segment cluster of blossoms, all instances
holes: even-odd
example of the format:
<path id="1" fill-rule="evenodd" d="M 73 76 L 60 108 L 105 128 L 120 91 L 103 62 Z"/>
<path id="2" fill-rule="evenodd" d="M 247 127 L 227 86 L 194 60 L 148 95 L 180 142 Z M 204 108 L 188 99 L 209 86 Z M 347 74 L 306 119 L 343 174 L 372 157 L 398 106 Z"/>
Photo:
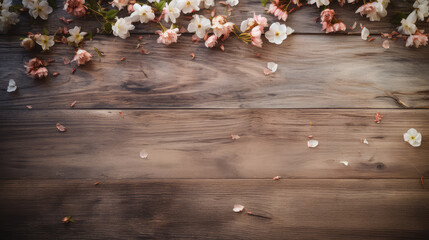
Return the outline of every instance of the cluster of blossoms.
<path id="1" fill-rule="evenodd" d="M 14 25 L 19 22 L 18 15 L 18 14 L 12 11 L 10 11 L 10 9 L 12 5 L 12 0 L 3 0 L 1 1 L 0 2 L 0 32 L 3 32 L 7 30 L 10 25 Z"/>
<path id="2" fill-rule="evenodd" d="M 53 9 L 49 4 L 47 0 L 23 0 L 22 2 L 23 6 L 29 10 L 29 15 L 36 19 L 39 17 L 44 20 L 47 20 L 50 13 L 52 13 Z"/>
<path id="3" fill-rule="evenodd" d="M 35 43 L 36 43 L 41 46 L 43 51 L 49 50 L 49 48 L 53 46 L 55 44 L 54 37 L 54 36 L 43 35 L 43 34 L 38 33 L 34 34 L 32 33 L 28 33 L 27 37 L 22 40 L 21 45 L 23 47 L 27 50 L 33 49 L 35 47 Z"/>
<path id="4" fill-rule="evenodd" d="M 85 0 L 66 0 L 64 4 L 64 10 L 68 13 L 73 15 L 77 17 L 81 17 L 85 15 L 86 14 L 86 10 L 84 4 L 85 4 Z"/>
<path id="5" fill-rule="evenodd" d="M 367 3 L 359 7 L 356 11 L 356 13 L 360 13 L 361 16 L 366 15 L 367 19 L 368 17 L 370 21 L 380 21 L 382 17 L 386 17 L 387 13 L 386 9 L 390 1 L 391 0 L 378 0 L 373 2 Z"/>
<path id="6" fill-rule="evenodd" d="M 416 0 L 413 6 L 415 9 L 408 15 L 406 19 L 401 19 L 401 26 L 397 28 L 402 34 L 409 35 L 406 40 L 406 46 L 411 47 L 413 46 L 417 48 L 422 45 L 427 46 L 428 38 L 427 34 L 423 34 L 424 32 L 423 30 L 419 30 L 416 25 L 417 20 L 424 21 L 425 18 L 429 16 L 429 4 L 428 0 Z"/>
<path id="7" fill-rule="evenodd" d="M 26 69 L 26 73 L 31 77 L 36 79 L 40 79 L 44 78 L 48 76 L 48 69 L 46 68 L 47 64 L 47 62 L 43 60 L 41 60 L 37 58 L 33 58 L 25 65 Z"/>
<path id="8" fill-rule="evenodd" d="M 340 21 L 335 18 L 335 11 L 331 9 L 326 9 L 322 11 L 320 16 L 322 27 L 322 31 L 325 30 L 326 32 L 327 33 L 341 31 L 345 31 L 346 29 L 346 25 L 342 22 Z"/>

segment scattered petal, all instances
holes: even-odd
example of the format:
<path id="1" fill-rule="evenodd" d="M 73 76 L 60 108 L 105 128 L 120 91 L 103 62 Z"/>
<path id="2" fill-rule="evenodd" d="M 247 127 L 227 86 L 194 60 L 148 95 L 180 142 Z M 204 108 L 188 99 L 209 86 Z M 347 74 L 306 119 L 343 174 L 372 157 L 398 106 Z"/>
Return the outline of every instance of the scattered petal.
<path id="1" fill-rule="evenodd" d="M 277 68 L 278 68 L 278 64 L 277 64 L 273 62 L 269 62 L 267 63 L 267 67 L 270 71 L 271 70 L 272 73 L 276 72 Z"/>
<path id="2" fill-rule="evenodd" d="M 368 29 L 365 27 L 363 27 L 361 32 L 361 36 L 362 40 L 367 40 L 370 33 Z"/>
<path id="3" fill-rule="evenodd" d="M 95 181 L 94 186 L 98 186 L 100 183 L 101 182 L 96 182 Z"/>
<path id="4" fill-rule="evenodd" d="M 65 217 L 62 219 L 62 223 L 66 224 L 74 221 L 71 216 L 66 216 L 68 217 Z"/>
<path id="5" fill-rule="evenodd" d="M 266 76 L 271 74 L 272 72 L 272 71 L 268 69 L 264 69 L 264 73 Z"/>
<path id="6" fill-rule="evenodd" d="M 72 108 L 76 105 L 77 101 L 73 101 L 70 106 L 70 108 Z"/>
<path id="7" fill-rule="evenodd" d="M 16 91 L 17 88 L 16 83 L 13 79 L 10 79 L 9 82 L 7 90 L 7 92 L 12 92 Z"/>
<path id="8" fill-rule="evenodd" d="M 278 180 L 282 177 L 279 176 L 277 176 L 272 179 L 274 180 Z"/>
<path id="9" fill-rule="evenodd" d="M 221 52 L 222 51 L 224 51 L 225 50 L 224 45 L 220 45 Z"/>
<path id="10" fill-rule="evenodd" d="M 119 60 L 123 61 L 127 58 L 125 57 L 123 57 Z"/>
<path id="11" fill-rule="evenodd" d="M 370 143 L 366 140 L 368 139 L 363 139 L 362 143 L 363 141 L 363 143 L 368 145 Z"/>
<path id="12" fill-rule="evenodd" d="M 390 44 L 388 40 L 384 40 L 386 41 L 383 41 L 382 46 L 383 48 L 388 49 L 390 48 Z"/>
<path id="13" fill-rule="evenodd" d="M 191 59 L 195 59 L 195 54 L 194 53 L 190 53 L 190 56 L 193 58 Z"/>
<path id="14" fill-rule="evenodd" d="M 143 159 L 147 159 L 148 158 L 148 154 L 144 149 L 140 151 L 140 157 Z"/>
<path id="15" fill-rule="evenodd" d="M 349 162 L 347 161 L 340 161 L 340 163 L 346 165 L 344 166 L 349 166 Z"/>
<path id="16" fill-rule="evenodd" d="M 26 105 L 27 109 L 31 110 L 33 107 L 30 105 Z"/>
<path id="17" fill-rule="evenodd" d="M 357 24 L 356 20 L 354 23 L 350 28 L 352 30 L 354 30 L 356 28 Z"/>
<path id="18" fill-rule="evenodd" d="M 57 122 L 56 127 L 58 130 L 58 131 L 62 132 L 66 132 L 67 130 L 68 129 L 59 123 L 58 124 Z"/>
<path id="19" fill-rule="evenodd" d="M 382 115 L 378 112 L 377 111 L 375 118 L 375 120 L 373 120 L 377 123 L 380 123 L 382 121 L 383 115 Z"/>
<path id="20" fill-rule="evenodd" d="M 317 147 L 319 143 L 318 140 L 309 140 L 308 142 L 308 146 L 309 148 L 313 148 Z"/>
<path id="21" fill-rule="evenodd" d="M 231 134 L 231 136 L 232 140 L 236 140 L 240 139 L 240 136 L 238 135 Z"/>
<path id="22" fill-rule="evenodd" d="M 52 75 L 55 77 L 59 75 L 61 73 L 57 72 L 54 72 Z"/>
<path id="23" fill-rule="evenodd" d="M 234 206 L 233 211 L 237 213 L 240 212 L 242 212 L 244 210 L 244 206 L 239 204 L 234 204 Z"/>
<path id="24" fill-rule="evenodd" d="M 71 60 L 65 57 L 63 57 L 63 62 L 65 65 L 70 64 L 71 61 L 69 61 Z"/>
<path id="25" fill-rule="evenodd" d="M 124 117 L 124 116 L 123 112 L 119 112 L 119 114 L 123 119 Z"/>

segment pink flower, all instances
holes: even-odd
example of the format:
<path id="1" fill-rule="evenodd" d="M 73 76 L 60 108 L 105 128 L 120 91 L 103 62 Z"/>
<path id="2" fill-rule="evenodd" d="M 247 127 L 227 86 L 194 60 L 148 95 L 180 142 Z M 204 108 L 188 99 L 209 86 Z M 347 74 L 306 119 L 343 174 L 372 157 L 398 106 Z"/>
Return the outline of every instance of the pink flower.
<path id="1" fill-rule="evenodd" d="M 262 15 L 256 15 L 254 12 L 254 16 L 253 18 L 257 25 L 261 26 L 262 28 L 262 30 L 261 28 L 262 32 L 264 27 L 268 27 L 267 18 L 260 16 Z"/>
<path id="2" fill-rule="evenodd" d="M 332 20 L 335 14 L 335 11 L 331 9 L 326 9 L 322 11 L 320 17 L 321 15 L 321 22 L 324 22 L 331 23 Z"/>
<path id="3" fill-rule="evenodd" d="M 253 28 L 250 33 L 252 40 L 252 44 L 257 47 L 262 47 L 262 42 L 263 44 L 261 37 L 262 33 L 260 28 L 261 27 L 257 26 Z"/>
<path id="4" fill-rule="evenodd" d="M 288 16 L 287 12 L 283 10 L 273 3 L 269 5 L 268 13 L 270 13 L 277 17 L 278 17 L 279 20 L 287 21 L 286 20 Z"/>
<path id="5" fill-rule="evenodd" d="M 368 3 L 363 5 L 357 9 L 356 13 L 360 13 L 361 15 L 361 16 L 375 13 L 376 11 L 376 10 L 375 6 L 371 3 Z"/>
<path id="6" fill-rule="evenodd" d="M 91 54 L 84 50 L 80 49 L 79 49 L 76 54 L 72 61 L 76 61 L 76 62 L 78 66 L 83 65 L 91 60 L 92 56 Z"/>
<path id="7" fill-rule="evenodd" d="M 337 22 L 339 23 L 335 23 L 333 26 L 333 28 L 335 32 L 340 31 L 345 31 L 346 29 L 346 25 L 342 22 Z"/>
<path id="8" fill-rule="evenodd" d="M 133 13 L 135 11 L 132 4 L 129 4 L 127 8 L 128 12 L 129 13 Z"/>
<path id="9" fill-rule="evenodd" d="M 48 71 L 45 67 L 47 64 L 47 62 L 39 59 L 38 58 L 34 58 L 29 61 L 29 62 L 25 64 L 26 70 L 27 75 L 31 76 L 32 78 L 39 79 L 46 77 L 48 75 Z"/>
<path id="10" fill-rule="evenodd" d="M 217 43 L 217 39 L 216 35 L 213 35 L 208 38 L 207 39 L 205 42 L 205 46 L 208 48 L 213 48 Z"/>
<path id="11" fill-rule="evenodd" d="M 409 36 L 406 41 L 406 47 L 410 47 L 413 46 L 417 48 L 422 45 L 425 46 L 427 45 L 428 41 L 428 36 L 424 35 L 417 31 L 416 34 L 412 35 Z"/>
<path id="12" fill-rule="evenodd" d="M 162 43 L 166 45 L 170 45 L 172 43 L 176 43 L 178 38 L 178 36 L 180 36 L 178 28 L 172 28 L 173 26 L 172 24 L 171 28 L 164 31 L 159 30 L 155 33 L 160 35 L 158 39 L 157 40 L 158 43 Z"/>
<path id="13" fill-rule="evenodd" d="M 83 17 L 81 16 L 85 15 L 86 11 L 83 4 L 85 3 L 85 0 L 66 0 L 65 4 L 64 5 L 64 10 L 68 12 L 67 13 L 71 14 L 77 17 Z"/>
<path id="14" fill-rule="evenodd" d="M 222 36 L 223 34 L 223 40 L 224 40 L 229 37 L 229 35 L 232 31 L 234 27 L 234 24 L 231 22 L 227 22 L 226 16 L 218 15 L 212 19 L 212 26 L 213 32 L 218 38 Z"/>

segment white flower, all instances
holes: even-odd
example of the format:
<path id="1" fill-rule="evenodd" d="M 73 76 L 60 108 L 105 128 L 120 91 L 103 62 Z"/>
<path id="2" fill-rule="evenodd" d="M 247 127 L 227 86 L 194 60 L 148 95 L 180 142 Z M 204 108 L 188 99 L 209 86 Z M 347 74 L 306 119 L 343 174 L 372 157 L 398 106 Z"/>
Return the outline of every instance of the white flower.
<path id="1" fill-rule="evenodd" d="M 43 18 L 41 19 L 46 20 L 48 19 L 48 15 L 53 12 L 52 6 L 51 8 L 46 0 L 40 0 L 42 1 L 36 0 L 34 0 L 32 4 L 28 5 L 30 6 L 29 10 L 29 14 L 36 19 L 38 17 Z"/>
<path id="2" fill-rule="evenodd" d="M 227 0 L 226 3 L 232 7 L 237 5 L 239 2 L 239 0 Z"/>
<path id="3" fill-rule="evenodd" d="M 112 3 L 112 7 L 116 7 L 115 6 L 120 10 L 121 10 L 128 5 L 129 0 L 114 0 L 110 3 Z"/>
<path id="4" fill-rule="evenodd" d="M 202 0 L 200 1 L 204 3 L 204 8 L 208 9 L 209 8 L 212 6 L 216 5 L 215 4 L 214 0 Z"/>
<path id="5" fill-rule="evenodd" d="M 288 27 L 284 24 L 279 24 L 281 23 L 277 22 L 270 25 L 269 32 L 268 30 L 265 34 L 265 37 L 272 43 L 281 44 L 287 37 L 287 35 L 289 35 L 293 33 L 294 31 L 292 28 Z"/>
<path id="6" fill-rule="evenodd" d="M 142 7 L 140 4 L 136 3 L 133 6 L 134 11 L 130 16 L 133 22 L 135 22 L 139 21 L 142 23 L 147 23 L 155 18 L 155 15 L 151 7 L 145 4 Z"/>
<path id="7" fill-rule="evenodd" d="M 165 3 L 165 6 L 163 10 L 164 16 L 164 21 L 169 22 L 170 19 L 172 23 L 176 23 L 176 17 L 177 19 L 180 15 L 180 9 L 176 7 L 177 2 L 174 0 L 169 3 Z"/>
<path id="8" fill-rule="evenodd" d="M 370 33 L 368 29 L 365 27 L 363 28 L 362 29 L 361 33 L 361 37 L 363 40 L 367 40 L 367 39 Z"/>
<path id="9" fill-rule="evenodd" d="M 40 36 L 36 38 L 36 43 L 40 45 L 40 47 L 41 45 L 43 50 L 47 50 L 55 44 L 53 36 L 41 35 Z"/>
<path id="10" fill-rule="evenodd" d="M 3 9 L 5 10 L 1 10 L 0 23 L 0 32 L 6 31 L 8 29 L 9 25 L 14 25 L 19 22 L 19 19 L 17 14 L 13 12 L 8 12 L 10 11 Z"/>
<path id="11" fill-rule="evenodd" d="M 277 64 L 273 62 L 269 62 L 267 63 L 267 67 L 272 73 L 276 72 L 277 68 L 278 68 L 278 64 Z"/>
<path id="12" fill-rule="evenodd" d="M 200 10 L 199 5 L 201 0 L 177 0 L 177 2 L 176 7 L 182 10 L 182 12 L 186 14 L 189 13 L 193 12 L 195 9 L 195 11 L 199 11 Z"/>
<path id="13" fill-rule="evenodd" d="M 37 0 L 22 0 L 22 3 L 24 7 L 30 9 L 34 9 L 34 2 L 39 1 Z"/>
<path id="14" fill-rule="evenodd" d="M 129 31 L 134 29 L 135 27 L 133 24 L 132 26 L 131 19 L 127 17 L 125 18 L 117 18 L 117 20 L 112 29 L 114 35 L 119 37 L 123 39 L 125 39 L 130 36 L 130 35 Z"/>
<path id="15" fill-rule="evenodd" d="M 11 80 L 10 78 L 8 88 L 7 87 L 7 92 L 12 92 L 16 91 L 17 87 L 15 82 L 12 78 Z"/>
<path id="16" fill-rule="evenodd" d="M 84 32 L 80 32 L 81 28 L 82 27 L 75 26 L 74 28 L 69 30 L 70 35 L 67 39 L 68 42 L 73 43 L 73 41 L 76 45 L 80 43 L 84 38 L 84 36 L 88 33 Z"/>
<path id="17" fill-rule="evenodd" d="M 330 4 L 330 1 L 328 0 L 308 0 L 309 5 L 310 4 L 314 4 L 315 2 L 318 8 L 321 6 L 326 5 L 326 6 Z"/>
<path id="18" fill-rule="evenodd" d="M 429 1 L 427 0 L 416 0 L 413 5 L 413 6 L 416 10 L 417 16 L 420 21 L 424 21 L 424 18 L 429 16 Z"/>
<path id="19" fill-rule="evenodd" d="M 417 19 L 416 10 L 414 10 L 414 11 L 410 13 L 406 19 L 402 19 L 401 22 L 402 25 L 399 28 L 398 26 L 398 30 L 404 34 L 410 35 L 415 33 L 417 29 L 415 23 Z"/>
<path id="20" fill-rule="evenodd" d="M 193 33 L 194 31 L 199 38 L 204 38 L 205 34 L 206 34 L 206 30 L 210 28 L 211 27 L 211 23 L 210 20 L 205 17 L 204 16 L 195 14 L 189 24 L 187 30 L 192 33 Z"/>
<path id="21" fill-rule="evenodd" d="M 12 4 L 12 0 L 3 0 L 3 2 L 0 2 L 0 6 L 2 10 L 9 10 L 9 8 Z"/>
<path id="22" fill-rule="evenodd" d="M 419 147 L 421 144 L 422 139 L 422 135 L 418 132 L 417 131 L 416 129 L 412 128 L 405 133 L 404 132 L 403 138 L 404 136 L 404 141 L 408 142 L 408 143 L 414 147 Z"/>

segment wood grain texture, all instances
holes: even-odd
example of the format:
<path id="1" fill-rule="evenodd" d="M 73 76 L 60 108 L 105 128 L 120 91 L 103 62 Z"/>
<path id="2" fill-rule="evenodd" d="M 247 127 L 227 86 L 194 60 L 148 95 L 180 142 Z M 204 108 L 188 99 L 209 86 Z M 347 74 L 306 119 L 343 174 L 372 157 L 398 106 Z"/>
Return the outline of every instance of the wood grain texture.
<path id="1" fill-rule="evenodd" d="M 63 0 L 58 0 L 56 4 L 60 7 L 52 12 L 48 20 L 44 21 L 40 19 L 33 19 L 26 13 L 22 13 L 20 18 L 21 22 L 10 30 L 7 34 L 22 35 L 30 31 L 37 32 L 42 32 L 45 27 L 52 35 L 61 26 L 65 26 L 69 28 L 76 26 L 82 26 L 82 29 L 89 32 L 91 30 L 95 33 L 97 28 L 101 28 L 101 24 L 94 18 L 89 16 L 82 18 L 77 18 L 66 13 L 63 9 Z M 412 10 L 411 5 L 406 2 L 400 0 L 396 0 L 391 3 L 387 9 L 388 15 L 379 22 L 370 22 L 367 18 L 355 13 L 356 9 L 362 4 L 346 4 L 343 8 L 335 1 L 331 4 L 331 8 L 335 9 L 338 18 L 344 21 L 347 26 L 351 26 L 355 21 L 363 24 L 369 28 L 372 34 L 378 34 L 382 32 L 390 32 L 396 29 L 397 26 L 390 23 L 391 17 L 399 11 L 403 11 L 408 12 Z M 324 34 L 321 30 L 321 24 L 315 22 L 315 18 L 320 16 L 320 10 L 315 5 L 303 7 L 297 11 L 289 15 L 286 24 L 296 30 L 296 34 L 304 33 L 305 34 Z M 239 4 L 233 8 L 232 14 L 229 19 L 240 27 L 242 21 L 253 16 L 253 13 L 260 14 L 267 18 L 270 23 L 279 21 L 275 16 L 266 13 L 259 0 L 241 0 Z M 159 29 L 155 23 L 142 24 L 138 23 L 135 30 L 130 33 L 139 34 L 152 34 Z M 226 9 L 224 5 L 220 4 L 216 1 L 217 14 L 227 14 Z M 177 24 L 186 28 L 190 19 L 185 19 L 182 14 Z M 66 24 L 58 18 L 63 17 L 74 19 L 72 23 Z M 360 29 L 359 27 L 352 31 L 347 29 L 347 34 L 360 34 Z M 418 27 L 423 29 L 427 28 L 429 24 L 419 22 Z M 210 12 L 204 9 L 198 13 L 209 17 Z M 129 15 L 124 9 L 118 16 L 125 17 Z M 186 16 L 192 16 L 192 14 L 186 14 Z M 168 26 L 171 24 L 164 23 Z"/>
<path id="2" fill-rule="evenodd" d="M 122 110 L 123 118 L 117 110 L 34 110 L 0 111 L 0 178 L 179 178 L 263 178 L 270 179 L 277 175 L 289 178 L 417 178 L 429 176 L 428 147 L 426 139 L 429 135 L 428 110 L 380 110 L 384 117 L 382 124 L 374 123 L 375 110 L 318 110 L 314 109 L 304 110 L 227 109 L 219 110 Z M 423 136 L 422 146 L 415 148 L 403 141 L 403 134 L 411 127 L 416 128 Z M 307 143 L 309 134 L 319 141 L 319 147 L 309 150 Z M 68 128 L 67 132 L 59 133 L 55 126 L 59 122 Z M 149 154 L 148 159 L 141 159 L 139 153 L 144 148 Z M 234 142 L 229 134 L 237 134 L 242 137 Z M 360 142 L 362 138 L 369 140 L 369 146 Z M 339 161 L 347 161 L 351 164 L 347 168 Z"/>
<path id="3" fill-rule="evenodd" d="M 230 39 L 225 44 L 225 52 L 215 49 L 207 49 L 203 43 L 198 44 L 192 43 L 189 36 L 180 37 L 179 42 L 168 47 L 156 43 L 156 37 L 144 38 L 145 48 L 152 52 L 148 55 L 142 55 L 137 48 L 137 36 L 123 40 L 99 36 L 93 41 L 87 42 L 84 48 L 94 54 L 93 61 L 85 66 L 79 67 L 75 73 L 71 74 L 74 65 L 63 65 L 62 57 L 74 58 L 74 48 L 59 44 L 46 54 L 37 54 L 25 52 L 19 45 L 19 41 L 12 37 L 0 39 L 0 83 L 0 109 L 23 109 L 27 105 L 32 105 L 38 108 L 65 108 L 74 100 L 80 100 L 77 107 L 88 108 L 399 108 L 403 107 L 424 108 L 429 107 L 429 48 L 413 49 L 404 48 L 404 41 L 391 42 L 391 49 L 387 50 L 381 47 L 382 39 L 371 42 L 362 41 L 359 36 L 344 36 L 292 35 L 281 45 L 266 44 L 266 48 L 260 49 L 251 48 L 236 39 Z M 33 80 L 25 75 L 24 62 L 35 56 L 56 61 L 48 67 L 50 73 L 59 72 L 59 76 L 41 80 Z M 263 71 L 269 61 L 277 62 L 279 66 L 277 72 L 269 76 L 263 75 Z M 18 92 L 12 94 L 4 91 L 10 78 L 17 80 Z M 99 62 L 94 46 L 106 53 Z M 192 61 L 190 53 L 195 53 L 196 58 Z"/>
<path id="4" fill-rule="evenodd" d="M 105 180 L 97 186 L 93 186 L 94 180 L 12 180 L 0 182 L 0 226 L 3 238 L 8 239 L 180 239 L 427 239 L 429 235 L 429 196 L 427 186 L 421 187 L 418 180 L 393 180 L 282 180 L 277 182 L 270 180 Z M 235 203 L 244 204 L 246 210 L 272 219 L 249 216 L 244 213 L 233 213 L 232 208 Z M 62 217 L 72 215 L 75 222 L 68 225 L 61 224 Z"/>

